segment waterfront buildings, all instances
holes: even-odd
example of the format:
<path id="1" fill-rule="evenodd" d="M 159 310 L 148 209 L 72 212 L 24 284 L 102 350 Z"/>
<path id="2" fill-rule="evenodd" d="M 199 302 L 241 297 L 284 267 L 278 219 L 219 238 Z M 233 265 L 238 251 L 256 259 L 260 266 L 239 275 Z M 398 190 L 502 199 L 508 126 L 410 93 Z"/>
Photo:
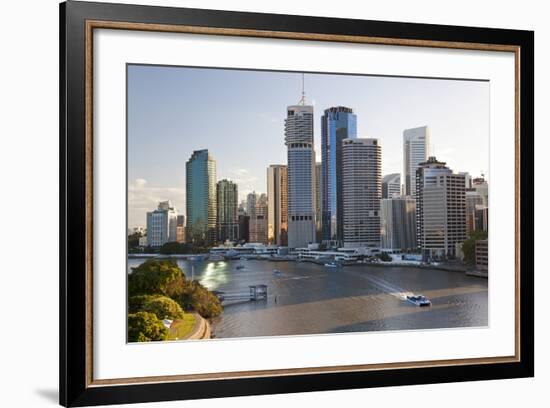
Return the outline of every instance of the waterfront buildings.
<path id="1" fill-rule="evenodd" d="M 243 213 L 238 215 L 238 241 L 241 242 L 248 242 L 250 241 L 249 236 L 249 226 L 250 216 Z"/>
<path id="2" fill-rule="evenodd" d="M 315 159 L 313 129 L 313 106 L 305 104 L 305 100 L 303 96 L 299 105 L 288 106 L 285 122 L 285 143 L 287 147 L 288 187 L 288 246 L 292 248 L 304 247 L 309 243 L 315 241 L 316 224 L 315 215 L 315 195 L 314 191 L 315 175 Z"/>
<path id="3" fill-rule="evenodd" d="M 247 199 L 247 212 L 249 216 L 249 242 L 254 243 L 259 243 L 268 244 L 268 222 L 267 217 L 268 215 L 267 194 L 258 194 L 253 192 L 248 194 Z"/>
<path id="4" fill-rule="evenodd" d="M 483 205 L 483 199 L 480 193 L 474 189 L 467 189 L 465 193 L 466 207 L 466 232 L 469 236 L 476 228 L 476 209 Z"/>
<path id="5" fill-rule="evenodd" d="M 405 196 L 394 196 L 391 198 L 382 199 L 380 203 L 381 241 L 381 248 L 393 251 L 395 250 L 408 251 L 417 249 L 416 232 L 416 202 L 414 198 Z"/>
<path id="6" fill-rule="evenodd" d="M 267 212 L 268 222 L 268 240 L 269 244 L 275 244 L 281 246 L 287 246 L 288 242 L 288 173 L 286 165 L 270 165 L 267 170 L 267 188 L 268 208 Z"/>
<path id="7" fill-rule="evenodd" d="M 408 196 L 416 197 L 416 186 L 415 184 L 416 172 L 420 164 L 426 161 L 428 156 L 429 136 L 429 128 L 426 126 L 409 129 L 406 129 L 403 133 L 403 161 L 404 169 L 403 173 L 404 177 L 404 194 Z"/>
<path id="8" fill-rule="evenodd" d="M 401 193 L 401 175 L 398 173 L 392 173 L 394 174 L 389 174 L 383 177 L 382 182 L 382 198 L 385 199 L 391 198 L 397 195 L 398 197 Z"/>
<path id="9" fill-rule="evenodd" d="M 207 149 L 194 151 L 191 157 L 186 163 L 186 209 L 187 221 L 186 238 L 188 242 L 199 244 L 207 244 L 215 242 L 216 236 L 216 211 L 217 207 L 216 198 L 216 163 L 214 159 Z"/>
<path id="10" fill-rule="evenodd" d="M 488 240 L 484 240 L 477 240 L 475 243 L 475 259 L 476 269 L 483 272 L 488 273 Z"/>
<path id="11" fill-rule="evenodd" d="M 321 207 L 322 215 L 322 240 L 326 242 L 333 241 L 339 245 L 343 240 L 342 184 L 342 145 L 343 139 L 357 138 L 357 118 L 352 109 L 347 107 L 339 106 L 326 109 L 321 119 L 321 154 L 322 162 L 321 177 L 322 203 Z"/>
<path id="12" fill-rule="evenodd" d="M 488 222 L 489 222 L 488 218 L 489 216 L 488 211 L 488 207 L 487 207 L 483 205 L 477 205 L 475 211 L 475 229 L 478 230 L 488 232 Z"/>
<path id="13" fill-rule="evenodd" d="M 439 162 L 435 157 L 431 157 L 425 162 L 420 164 L 416 174 L 416 187 L 417 239 L 424 259 L 439 259 L 456 256 L 456 243 L 462 243 L 466 238 L 466 215 L 465 178 L 464 174 L 456 174 L 443 162 Z"/>
<path id="14" fill-rule="evenodd" d="M 349 138 L 343 140 L 342 155 L 342 177 L 341 181 L 343 189 L 343 239 L 344 247 L 350 248 L 359 247 L 378 247 L 380 243 L 380 211 L 381 189 L 381 148 L 377 139 L 367 138 Z"/>
<path id="15" fill-rule="evenodd" d="M 479 193 L 482 198 L 483 202 L 482 201 L 483 206 L 488 207 L 488 184 L 482 174 L 482 177 L 478 177 L 473 179 L 472 182 L 472 188 L 473 188 Z"/>
<path id="16" fill-rule="evenodd" d="M 185 241 L 185 216 L 183 215 L 179 215 L 177 216 L 176 229 L 176 241 L 179 243 L 184 243 Z"/>
<path id="17" fill-rule="evenodd" d="M 157 209 L 147 213 L 146 217 L 147 221 L 147 245 L 153 247 L 159 247 L 168 242 L 172 242 L 177 240 L 177 212 L 170 200 L 160 202 Z"/>
<path id="18" fill-rule="evenodd" d="M 316 222 L 316 242 L 322 242 L 322 162 L 317 162 L 315 166 L 315 196 L 316 208 L 315 212 Z"/>
<path id="19" fill-rule="evenodd" d="M 238 240 L 238 188 L 235 183 L 226 179 L 218 181 L 216 191 L 217 213 L 217 240 L 223 242 L 227 240 L 232 241 Z"/>

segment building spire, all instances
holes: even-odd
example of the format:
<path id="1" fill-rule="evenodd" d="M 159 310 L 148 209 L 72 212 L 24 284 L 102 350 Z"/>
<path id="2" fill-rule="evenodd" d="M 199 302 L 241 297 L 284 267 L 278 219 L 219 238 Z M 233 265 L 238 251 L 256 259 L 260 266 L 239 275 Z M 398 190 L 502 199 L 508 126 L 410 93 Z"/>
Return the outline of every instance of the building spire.
<path id="1" fill-rule="evenodd" d="M 306 74 L 302 73 L 302 91 L 301 98 L 299 102 L 301 105 L 305 105 L 306 100 L 305 93 L 305 75 Z"/>

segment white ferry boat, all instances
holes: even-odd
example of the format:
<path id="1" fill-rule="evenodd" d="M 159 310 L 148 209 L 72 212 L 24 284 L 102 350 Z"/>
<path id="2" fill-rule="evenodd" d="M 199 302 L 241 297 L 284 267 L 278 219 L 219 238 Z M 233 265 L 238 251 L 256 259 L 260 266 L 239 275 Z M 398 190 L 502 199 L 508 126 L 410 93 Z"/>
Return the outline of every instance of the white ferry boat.
<path id="1" fill-rule="evenodd" d="M 426 307 L 431 305 L 431 301 L 424 296 L 422 295 L 409 295 L 405 297 L 408 302 L 420 307 Z"/>

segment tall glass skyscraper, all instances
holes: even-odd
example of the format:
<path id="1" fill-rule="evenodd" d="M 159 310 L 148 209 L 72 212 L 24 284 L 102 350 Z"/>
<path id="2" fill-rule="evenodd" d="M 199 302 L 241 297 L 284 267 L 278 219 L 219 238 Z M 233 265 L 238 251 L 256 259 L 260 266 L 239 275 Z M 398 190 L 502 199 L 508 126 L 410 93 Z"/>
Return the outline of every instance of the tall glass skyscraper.
<path id="1" fill-rule="evenodd" d="M 227 240 L 232 241 L 238 241 L 238 188 L 236 183 L 226 179 L 224 179 L 217 182 L 217 240 L 223 242 Z"/>
<path id="2" fill-rule="evenodd" d="M 188 242 L 201 244 L 206 243 L 213 243 L 216 239 L 216 211 L 217 207 L 216 188 L 216 162 L 207 149 L 194 151 L 191 157 L 186 163 L 186 203 L 187 221 L 186 238 Z"/>
<path id="3" fill-rule="evenodd" d="M 313 128 L 313 106 L 305 104 L 303 97 L 301 104 L 287 107 L 287 117 L 285 121 L 285 143 L 287 147 L 288 179 L 288 246 L 292 248 L 306 247 L 309 243 L 316 242 L 315 201 L 315 158 Z"/>
<path id="4" fill-rule="evenodd" d="M 408 196 L 416 197 L 416 172 L 420 165 L 422 163 L 426 162 L 429 152 L 429 128 L 426 126 L 403 130 L 403 147 L 404 181 L 404 194 Z"/>
<path id="5" fill-rule="evenodd" d="M 345 138 L 357 138 L 357 119 L 351 108 L 339 106 L 326 109 L 321 119 L 321 156 L 322 160 L 321 177 L 321 190 L 322 203 L 321 207 L 322 219 L 322 241 L 333 241 L 339 245 L 343 240 L 342 183 L 342 142 Z"/>

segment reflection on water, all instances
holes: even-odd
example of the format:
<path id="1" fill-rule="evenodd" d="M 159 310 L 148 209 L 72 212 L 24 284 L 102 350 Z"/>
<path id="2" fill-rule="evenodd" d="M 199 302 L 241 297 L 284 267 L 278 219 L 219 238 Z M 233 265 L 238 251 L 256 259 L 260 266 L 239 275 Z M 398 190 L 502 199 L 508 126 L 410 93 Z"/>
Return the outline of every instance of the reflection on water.
<path id="1" fill-rule="evenodd" d="M 209 261 L 193 262 L 178 260 L 178 264 L 189 279 L 194 278 L 211 290 L 217 290 L 229 293 L 247 292 L 249 285 L 266 284 L 268 288 L 268 300 L 256 302 L 243 301 L 224 304 L 224 314 L 214 320 L 213 329 L 214 336 L 219 338 L 371 331 L 486 326 L 488 322 L 488 287 L 486 279 L 466 276 L 462 273 L 405 267 L 350 266 L 339 268 L 330 268 L 310 263 L 254 261 Z M 412 293 L 425 295 L 433 302 L 430 308 L 420 308 L 404 301 L 404 296 Z M 144 259 L 128 259 L 128 267 L 138 266 Z"/>

